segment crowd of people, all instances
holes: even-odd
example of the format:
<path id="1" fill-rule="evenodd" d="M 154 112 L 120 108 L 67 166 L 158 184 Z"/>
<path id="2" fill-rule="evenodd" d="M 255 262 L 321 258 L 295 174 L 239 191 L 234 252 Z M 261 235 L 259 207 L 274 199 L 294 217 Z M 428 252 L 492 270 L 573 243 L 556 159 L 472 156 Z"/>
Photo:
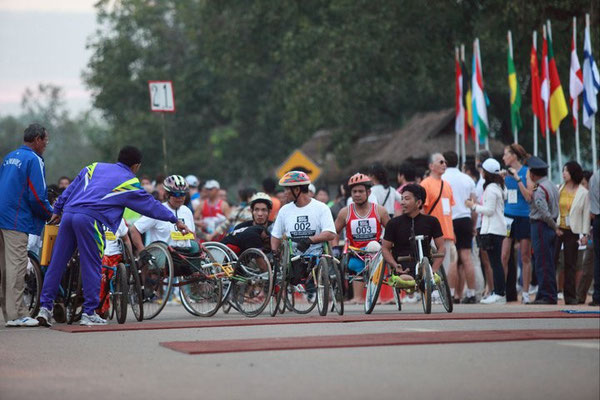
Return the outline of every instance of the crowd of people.
<path id="1" fill-rule="evenodd" d="M 102 265 L 115 262 L 114 240 L 126 236 L 137 255 L 152 241 L 163 240 L 173 246 L 194 251 L 201 241 L 220 241 L 237 253 L 254 246 L 272 253 L 276 263 L 282 236 L 294 238 L 294 252 L 318 252 L 325 241 L 338 248 L 344 242 L 357 249 L 380 249 L 394 274 L 393 284 L 410 286 L 414 279 L 414 266 L 398 264 L 397 257 L 412 254 L 410 235 L 426 235 L 441 258 L 433 259 L 433 270 L 445 269 L 454 303 L 500 304 L 518 300 L 525 304 L 585 304 L 592 281 L 595 287 L 590 305 L 600 306 L 600 243 L 599 174 L 583 170 L 576 161 L 567 161 L 562 170 L 562 182 L 558 187 L 547 178 L 548 165 L 515 143 L 505 147 L 501 163 L 485 150 L 477 152 L 474 164 L 459 165 L 458 155 L 452 151 L 430 154 L 427 171 L 406 162 L 397 169 L 397 189 L 390 184 L 388 170 L 378 162 L 339 184 L 336 198 L 331 198 L 327 187 L 316 188 L 305 171 L 289 171 L 279 181 L 265 177 L 260 188 L 245 187 L 238 190 L 236 199 L 214 179 L 200 180 L 195 175 L 137 176 L 143 158 L 140 150 L 129 145 L 120 150 L 117 163 L 94 163 L 87 166 L 72 180 L 64 176 L 54 185 L 46 185 L 43 153 L 50 137 L 46 129 L 34 123 L 24 131 L 24 145 L 5 156 L 0 172 L 0 189 L 4 194 L 0 200 L 0 303 L 7 326 L 49 326 L 59 282 L 75 246 L 79 249 L 85 298 L 82 323 L 90 325 L 107 323 L 97 314 Z M 52 259 L 45 276 L 37 318 L 30 317 L 23 305 L 23 279 L 27 265 L 27 250 L 40 251 L 40 235 L 45 223 L 61 223 Z M 362 302 L 362 287 L 360 281 L 352 283 L 352 302 Z M 355 273 L 364 269 L 364 263 L 350 257 L 348 270 Z M 405 302 L 418 302 L 417 294 L 402 296 Z"/>

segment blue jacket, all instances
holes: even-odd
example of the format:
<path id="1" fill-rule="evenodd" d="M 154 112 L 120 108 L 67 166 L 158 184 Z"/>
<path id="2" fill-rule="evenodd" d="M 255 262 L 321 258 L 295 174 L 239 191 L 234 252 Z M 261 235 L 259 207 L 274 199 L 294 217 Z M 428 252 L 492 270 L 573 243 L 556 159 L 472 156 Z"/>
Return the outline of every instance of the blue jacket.
<path id="1" fill-rule="evenodd" d="M 124 208 L 129 208 L 141 214 L 156 219 L 177 223 L 176 216 L 143 189 L 139 181 L 128 167 L 121 163 L 112 164 L 106 163 L 93 163 L 83 169 L 57 200 L 54 206 L 55 214 L 70 213 L 81 213 L 91 216 L 116 233 L 123 215 Z"/>
<path id="2" fill-rule="evenodd" d="M 45 171 L 44 160 L 28 146 L 24 145 L 6 156 L 0 168 L 0 229 L 12 230 L 36 235 L 40 235 L 45 222 L 52 215 L 52 208 L 47 199 L 47 189 L 45 179 Z"/>

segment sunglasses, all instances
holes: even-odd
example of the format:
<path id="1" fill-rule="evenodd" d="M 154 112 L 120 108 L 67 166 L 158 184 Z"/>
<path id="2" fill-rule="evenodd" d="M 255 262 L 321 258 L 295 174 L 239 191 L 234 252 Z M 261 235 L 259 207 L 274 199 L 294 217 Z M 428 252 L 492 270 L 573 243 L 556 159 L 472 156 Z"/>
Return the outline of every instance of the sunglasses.
<path id="1" fill-rule="evenodd" d="M 170 193 L 170 197 L 171 196 L 178 198 L 181 198 L 186 196 L 186 193 L 184 192 L 172 192 L 174 193 Z"/>
<path id="2" fill-rule="evenodd" d="M 443 164 L 441 165 L 446 164 L 446 161 L 444 160 L 439 160 L 439 164 Z"/>

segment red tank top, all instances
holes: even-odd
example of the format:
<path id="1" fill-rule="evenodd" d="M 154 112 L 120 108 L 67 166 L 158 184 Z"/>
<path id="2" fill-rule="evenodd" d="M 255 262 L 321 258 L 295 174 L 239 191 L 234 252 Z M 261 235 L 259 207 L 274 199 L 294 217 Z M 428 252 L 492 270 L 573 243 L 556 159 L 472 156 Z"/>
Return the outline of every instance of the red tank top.
<path id="1" fill-rule="evenodd" d="M 213 205 L 209 204 L 209 200 L 205 200 L 203 204 L 202 213 L 202 217 L 204 218 L 211 217 L 215 217 L 219 214 L 223 214 L 222 210 L 222 206 L 223 200 L 218 200 L 216 204 Z"/>
<path id="2" fill-rule="evenodd" d="M 346 222 L 346 237 L 349 244 L 351 246 L 359 248 L 365 247 L 370 241 L 377 241 L 381 238 L 382 230 L 382 226 L 378 216 L 376 204 L 372 203 L 371 209 L 369 213 L 366 217 L 360 217 L 355 210 L 354 204 L 350 204 L 348 216 Z"/>

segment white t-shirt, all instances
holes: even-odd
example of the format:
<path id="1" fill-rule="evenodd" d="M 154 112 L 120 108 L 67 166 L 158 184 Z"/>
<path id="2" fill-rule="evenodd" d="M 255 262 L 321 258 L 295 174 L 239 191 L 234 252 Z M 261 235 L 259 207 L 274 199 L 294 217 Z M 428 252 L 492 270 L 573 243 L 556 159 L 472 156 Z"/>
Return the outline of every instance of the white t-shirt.
<path id="1" fill-rule="evenodd" d="M 483 193 L 484 191 L 483 186 L 485 182 L 484 178 L 481 176 L 476 185 L 476 199 L 478 204 L 483 204 Z M 481 214 L 477 214 L 477 224 L 476 226 L 478 229 L 481 228 L 481 221 L 482 217 Z"/>
<path id="2" fill-rule="evenodd" d="M 297 207 L 295 203 L 288 203 L 281 208 L 273 225 L 272 236 L 276 238 L 281 239 L 284 234 L 291 238 L 304 238 L 317 235 L 324 231 L 336 232 L 333 218 L 329 207 L 325 204 L 315 199 L 311 199 L 310 203 L 303 207 Z M 323 246 L 319 243 L 311 246 L 304 254 L 320 254 Z"/>
<path id="3" fill-rule="evenodd" d="M 371 194 L 375 196 L 376 200 L 372 201 L 378 204 L 383 206 L 390 215 L 393 215 L 395 210 L 394 211 L 395 202 L 401 202 L 402 198 L 400 193 L 397 192 L 394 188 L 390 186 L 386 189 L 380 184 L 374 185 L 371 189 Z M 369 201 L 371 201 L 371 197 L 369 197 Z"/>
<path id="4" fill-rule="evenodd" d="M 161 241 L 166 243 L 171 246 L 178 247 L 190 247 L 190 239 L 181 239 L 182 237 L 181 233 L 177 230 L 176 225 L 170 222 L 153 219 L 143 215 L 141 218 L 133 224 L 140 233 L 147 233 L 147 243 L 151 243 L 157 241 Z M 192 212 L 188 207 L 182 206 L 177 210 L 173 209 L 166 201 L 162 204 L 175 215 L 179 220 L 184 222 L 187 227 L 194 227 L 194 220 Z"/>
<path id="5" fill-rule="evenodd" d="M 119 244 L 118 238 L 120 238 L 126 235 L 128 231 L 128 227 L 124 219 L 122 219 L 116 233 L 111 232 L 108 228 L 104 227 L 105 235 L 105 248 L 104 255 L 109 256 L 118 254 L 122 254 L 122 250 Z"/>
<path id="6" fill-rule="evenodd" d="M 448 168 L 442 176 L 442 179 L 446 181 L 450 184 L 455 203 L 451 210 L 453 220 L 461 218 L 471 218 L 471 210 L 465 206 L 465 200 L 469 199 L 472 195 L 476 195 L 476 186 L 474 181 L 466 174 L 462 172 L 457 168 Z"/>

